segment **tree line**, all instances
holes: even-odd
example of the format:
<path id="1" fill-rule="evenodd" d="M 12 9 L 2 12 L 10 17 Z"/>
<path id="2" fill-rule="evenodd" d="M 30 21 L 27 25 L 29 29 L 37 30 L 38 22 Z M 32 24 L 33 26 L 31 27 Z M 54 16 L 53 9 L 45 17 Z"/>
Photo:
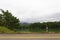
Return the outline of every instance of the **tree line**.
<path id="1" fill-rule="evenodd" d="M 47 22 L 39 23 L 41 22 L 32 23 L 28 24 L 28 23 L 24 25 L 24 24 L 21 25 L 21 29 L 24 31 L 27 30 L 31 32 L 60 32 L 60 21 L 56 22 L 58 21 L 54 22 Z"/>
<path id="2" fill-rule="evenodd" d="M 31 27 L 32 28 L 31 31 L 35 31 L 36 32 L 37 31 L 38 32 L 42 31 L 40 32 L 60 32 L 60 21 L 56 22 L 49 22 L 37 23 L 39 22 L 31 24 L 30 28 Z"/>

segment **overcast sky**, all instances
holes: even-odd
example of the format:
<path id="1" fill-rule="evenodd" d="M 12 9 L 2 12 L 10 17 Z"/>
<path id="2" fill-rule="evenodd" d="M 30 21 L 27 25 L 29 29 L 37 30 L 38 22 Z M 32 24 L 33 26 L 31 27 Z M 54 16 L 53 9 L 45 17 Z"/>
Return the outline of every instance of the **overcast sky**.
<path id="1" fill-rule="evenodd" d="M 59 21 L 60 19 L 60 0 L 0 0 L 0 9 L 8 10 L 15 16 L 20 19 L 21 22 L 30 22 L 28 23 L 35 22 L 40 22 L 53 21 Z"/>

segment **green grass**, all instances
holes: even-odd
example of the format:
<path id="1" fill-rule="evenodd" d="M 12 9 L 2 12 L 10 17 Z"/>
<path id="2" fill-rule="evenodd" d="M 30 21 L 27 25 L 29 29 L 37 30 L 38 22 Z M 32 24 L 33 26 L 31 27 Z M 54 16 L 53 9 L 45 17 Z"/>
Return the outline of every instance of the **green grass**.
<path id="1" fill-rule="evenodd" d="M 5 27 L 1 26 L 0 27 L 0 33 L 4 34 L 5 33 L 15 33 L 15 32 Z"/>

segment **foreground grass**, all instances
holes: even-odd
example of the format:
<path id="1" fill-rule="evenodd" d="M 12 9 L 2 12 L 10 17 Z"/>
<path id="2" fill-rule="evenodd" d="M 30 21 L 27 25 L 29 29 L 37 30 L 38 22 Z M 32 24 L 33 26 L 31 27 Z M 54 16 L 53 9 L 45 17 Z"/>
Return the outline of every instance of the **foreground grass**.
<path id="1" fill-rule="evenodd" d="M 17 33 L 5 27 L 1 26 L 0 27 L 0 33 L 3 33 L 1 34 L 6 33 Z"/>

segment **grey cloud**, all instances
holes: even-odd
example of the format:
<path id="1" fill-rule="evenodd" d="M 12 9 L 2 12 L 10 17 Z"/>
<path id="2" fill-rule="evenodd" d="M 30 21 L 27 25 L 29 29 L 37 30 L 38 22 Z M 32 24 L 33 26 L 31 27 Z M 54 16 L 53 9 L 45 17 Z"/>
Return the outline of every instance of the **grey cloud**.
<path id="1" fill-rule="evenodd" d="M 28 18 L 22 21 L 25 22 L 31 23 L 38 22 L 51 22 L 56 21 L 60 21 L 60 13 L 55 13 L 55 14 L 48 16 L 42 17 L 32 18 Z"/>
<path id="2" fill-rule="evenodd" d="M 56 13 L 52 15 L 49 17 L 57 20 L 60 20 L 60 13 Z"/>

